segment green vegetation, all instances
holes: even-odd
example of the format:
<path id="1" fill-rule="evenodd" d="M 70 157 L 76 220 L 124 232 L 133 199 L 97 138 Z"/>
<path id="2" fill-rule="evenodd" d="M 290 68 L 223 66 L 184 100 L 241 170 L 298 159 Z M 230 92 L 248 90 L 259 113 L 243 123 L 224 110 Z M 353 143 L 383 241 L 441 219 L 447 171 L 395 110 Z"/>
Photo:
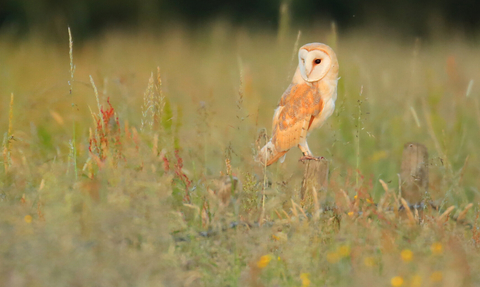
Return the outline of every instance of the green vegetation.
<path id="1" fill-rule="evenodd" d="M 479 46 L 458 38 L 427 41 L 381 37 L 367 30 L 337 35 L 334 29 L 314 29 L 297 34 L 251 31 L 221 23 L 192 32 L 179 27 L 163 34 L 110 32 L 77 46 L 74 29 L 72 55 L 68 43 L 51 44 L 33 35 L 21 41 L 0 35 L 0 130 L 5 131 L 0 176 L 0 255 L 1 285 L 12 286 L 438 286 L 468 286 L 480 283 L 478 250 L 480 239 L 478 228 L 480 112 L 479 100 L 480 66 Z M 317 211 L 309 198 L 303 203 L 299 198 L 303 168 L 297 148 L 289 152 L 285 162 L 264 169 L 253 161 L 256 150 L 264 141 L 262 131 L 270 132 L 272 112 L 295 71 L 297 45 L 317 41 L 334 46 L 341 64 L 336 111 L 323 128 L 310 134 L 309 144 L 313 152 L 330 160 L 328 196 L 339 208 L 334 211 Z M 412 223 L 406 214 L 392 211 L 398 208 L 398 176 L 403 146 L 408 141 L 422 142 L 429 149 L 430 197 L 442 210 L 426 209 L 421 223 Z M 469 203 L 474 203 L 461 225 L 442 213 L 452 206 L 450 217 L 457 218 Z"/>

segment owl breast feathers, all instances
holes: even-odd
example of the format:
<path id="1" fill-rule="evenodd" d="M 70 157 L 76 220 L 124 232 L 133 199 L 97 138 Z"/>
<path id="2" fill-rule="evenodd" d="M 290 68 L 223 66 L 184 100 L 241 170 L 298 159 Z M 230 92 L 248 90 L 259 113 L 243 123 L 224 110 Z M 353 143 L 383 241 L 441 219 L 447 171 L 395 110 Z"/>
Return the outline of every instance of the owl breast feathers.
<path id="1" fill-rule="evenodd" d="M 333 112 L 335 107 L 336 93 L 338 77 L 338 64 L 336 56 L 332 49 L 327 45 L 319 43 L 311 43 L 301 47 L 299 51 L 299 64 L 291 84 L 284 93 L 273 116 L 272 137 L 268 143 L 260 150 L 256 160 L 267 166 L 272 164 L 285 155 L 288 150 L 295 146 L 300 148 L 304 156 L 309 157 L 313 157 L 306 140 L 308 133 L 316 127 L 320 127 Z"/>

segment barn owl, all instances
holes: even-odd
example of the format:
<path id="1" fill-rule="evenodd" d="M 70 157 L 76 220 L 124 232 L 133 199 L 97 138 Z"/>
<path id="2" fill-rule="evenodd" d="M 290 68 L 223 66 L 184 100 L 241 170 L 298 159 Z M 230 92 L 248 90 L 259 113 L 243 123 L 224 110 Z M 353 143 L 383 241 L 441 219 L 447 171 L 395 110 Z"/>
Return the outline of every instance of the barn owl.
<path id="1" fill-rule="evenodd" d="M 293 146 L 298 146 L 304 155 L 301 159 L 317 159 L 313 155 L 308 146 L 306 137 L 314 128 L 321 127 L 334 110 L 337 96 L 337 87 L 339 66 L 335 52 L 327 45 L 320 43 L 311 43 L 300 47 L 298 55 L 299 64 L 291 83 L 282 96 L 273 116 L 272 138 L 260 151 L 256 160 L 268 166 L 280 159 L 282 163 L 286 154 Z"/>

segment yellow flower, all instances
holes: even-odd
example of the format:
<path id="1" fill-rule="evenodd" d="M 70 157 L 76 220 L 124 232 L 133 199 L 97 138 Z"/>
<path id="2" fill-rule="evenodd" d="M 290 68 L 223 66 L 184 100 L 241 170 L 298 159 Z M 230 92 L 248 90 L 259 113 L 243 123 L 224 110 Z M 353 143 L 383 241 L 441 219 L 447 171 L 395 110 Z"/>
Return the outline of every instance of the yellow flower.
<path id="1" fill-rule="evenodd" d="M 437 282 L 442 281 L 443 276 L 441 271 L 436 271 L 431 274 L 430 279 L 433 282 Z"/>
<path id="2" fill-rule="evenodd" d="M 372 257 L 366 257 L 364 260 L 364 264 L 368 267 L 372 267 L 375 266 L 375 259 Z"/>
<path id="3" fill-rule="evenodd" d="M 355 214 L 353 213 L 355 212 L 351 211 L 347 213 L 349 214 L 348 215 L 351 217 Z"/>
<path id="4" fill-rule="evenodd" d="M 400 276 L 396 276 L 391 279 L 391 285 L 395 287 L 402 286 L 404 282 L 403 278 Z"/>
<path id="5" fill-rule="evenodd" d="M 387 157 L 388 155 L 386 151 L 378 151 L 373 154 L 371 158 L 373 162 L 374 162 L 378 161 Z"/>
<path id="6" fill-rule="evenodd" d="M 371 204 L 375 204 L 374 203 L 370 198 L 367 198 L 367 202 Z"/>
<path id="7" fill-rule="evenodd" d="M 414 287 L 418 287 L 422 286 L 422 277 L 418 275 L 416 275 L 412 277 L 411 282 L 411 286 Z"/>
<path id="8" fill-rule="evenodd" d="M 433 243 L 430 248 L 433 254 L 438 255 L 439 255 L 443 253 L 443 247 L 441 243 L 437 242 L 435 243 Z"/>
<path id="9" fill-rule="evenodd" d="M 336 252 L 331 252 L 327 254 L 327 260 L 328 262 L 333 264 L 338 262 L 341 259 L 338 253 Z"/>
<path id="10" fill-rule="evenodd" d="M 355 195 L 354 198 L 355 201 L 357 199 L 357 195 Z"/>
<path id="11" fill-rule="evenodd" d="M 311 281 L 310 280 L 309 278 L 310 274 L 308 273 L 302 273 L 300 276 L 300 277 L 302 281 L 302 287 L 306 287 L 310 286 Z"/>
<path id="12" fill-rule="evenodd" d="M 341 257 L 348 257 L 350 254 L 350 246 L 346 245 L 343 245 L 339 247 L 338 252 Z"/>
<path id="13" fill-rule="evenodd" d="M 257 266 L 260 268 L 265 268 L 269 263 L 272 259 L 272 256 L 270 255 L 263 255 L 265 256 L 261 256 L 260 260 L 257 262 Z"/>
<path id="14" fill-rule="evenodd" d="M 32 216 L 31 215 L 27 215 L 24 217 L 24 221 L 27 223 L 31 223 L 32 221 Z"/>
<path id="15" fill-rule="evenodd" d="M 413 253 L 412 251 L 408 249 L 405 249 L 401 251 L 401 257 L 405 262 L 409 262 L 411 261 L 413 257 Z"/>

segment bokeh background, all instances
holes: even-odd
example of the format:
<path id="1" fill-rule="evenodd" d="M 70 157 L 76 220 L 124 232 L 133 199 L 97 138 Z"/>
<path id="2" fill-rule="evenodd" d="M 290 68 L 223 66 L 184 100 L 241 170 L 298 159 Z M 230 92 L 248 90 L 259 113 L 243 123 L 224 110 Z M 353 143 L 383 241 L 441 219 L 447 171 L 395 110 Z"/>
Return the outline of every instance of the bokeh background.
<path id="1" fill-rule="evenodd" d="M 84 1 L 68 0 L 64 1 L 44 0 L 35 1 L 21 0 L 3 0 L 0 4 L 0 30 L 4 33 L 10 33 L 21 36 L 33 31 L 47 31 L 53 38 L 63 35 L 65 26 L 70 26 L 81 39 L 91 37 L 106 28 L 132 29 L 144 26 L 157 31 L 167 29 L 172 22 L 181 23 L 190 28 L 198 27 L 215 19 L 221 18 L 237 25 L 247 25 L 253 28 L 276 30 L 281 16 L 281 5 L 289 8 L 283 12 L 289 14 L 291 23 L 294 27 L 308 27 L 333 21 L 337 23 L 341 31 L 372 25 L 379 26 L 386 30 L 393 29 L 399 32 L 424 37 L 435 34 L 438 29 L 475 35 L 480 23 L 478 15 L 480 4 L 473 0 L 416 1 L 412 0 L 402 1 L 362 1 L 332 0 L 316 1 L 312 0 L 288 1 L 273 0 L 263 1 L 246 0 L 242 1 L 205 1 L 183 0 L 176 1 L 154 0 L 131 1 L 125 0 L 111 1 L 105 0 L 93 1 Z"/>

